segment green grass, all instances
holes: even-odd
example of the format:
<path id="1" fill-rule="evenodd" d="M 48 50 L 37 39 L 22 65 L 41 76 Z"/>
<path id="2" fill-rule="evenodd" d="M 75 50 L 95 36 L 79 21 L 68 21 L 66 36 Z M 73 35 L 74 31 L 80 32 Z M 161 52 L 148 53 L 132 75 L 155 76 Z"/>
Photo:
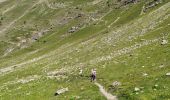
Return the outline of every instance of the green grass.
<path id="1" fill-rule="evenodd" d="M 31 99 L 53 100 L 107 100 L 100 92 L 97 86 L 92 83 L 89 78 L 91 68 L 97 68 L 97 82 L 103 85 L 106 90 L 115 95 L 121 100 L 168 100 L 170 97 L 169 82 L 169 78 L 166 73 L 170 72 L 169 66 L 170 67 L 169 57 L 170 48 L 169 44 L 161 45 L 162 37 L 170 42 L 169 31 L 170 31 L 169 26 L 170 18 L 163 19 L 166 14 L 167 16 L 170 10 L 168 7 L 170 5 L 168 0 L 163 1 L 160 5 L 150 9 L 145 14 L 141 15 L 142 8 L 145 4 L 145 1 L 138 2 L 137 4 L 131 4 L 115 9 L 113 4 L 109 9 L 105 0 L 95 5 L 91 5 L 87 2 L 93 2 L 89 0 L 72 0 L 60 1 L 49 0 L 50 3 L 54 2 L 63 3 L 70 3 L 69 7 L 55 9 L 51 9 L 43 2 L 30 9 L 27 14 L 17 21 L 4 33 L 5 35 L 0 35 L 1 42 L 0 43 L 0 71 L 8 67 L 16 65 L 16 66 L 11 72 L 7 72 L 4 75 L 0 72 L 0 100 L 9 100 L 13 99 L 18 100 L 33 100 Z M 23 14 L 25 10 L 30 8 L 36 1 L 23 1 L 13 9 L 5 14 L 5 18 L 3 24 L 0 28 L 1 29 Z M 32 32 L 47 29 L 53 27 L 45 35 L 34 42 L 29 43 L 27 48 L 15 47 L 17 46 L 7 43 L 8 42 L 13 42 L 18 43 L 17 37 L 27 38 L 31 38 Z M 123 55 L 116 55 L 119 50 L 123 50 L 123 48 L 128 48 L 138 43 L 142 43 L 146 40 L 152 40 L 155 39 L 160 39 L 157 41 L 152 43 L 122 54 Z M 59 71 L 64 69 L 66 78 L 56 79 L 48 79 L 47 74 L 52 71 Z M 20 83 L 9 84 L 9 83 L 20 79 L 24 79 L 33 75 L 37 75 L 41 78 L 24 84 Z M 77 31 L 65 37 L 61 37 L 68 34 L 68 30 L 73 26 L 77 26 L 79 24 L 85 25 Z M 69 91 L 58 96 L 54 96 L 55 91 L 62 88 L 65 88 L 68 87 Z M 9 0 L 1 4 L 2 11 L 4 10 L 16 2 L 17 1 L 9 2 Z M 66 24 L 60 25 L 56 23 L 52 26 L 51 25 L 50 20 L 57 21 L 62 21 L 64 17 L 68 22 Z M 119 81 L 122 85 L 118 87 L 113 91 L 109 86 L 115 81 Z M 90 12 L 96 14 L 98 21 L 89 21 Z M 9 47 L 14 47 L 14 51 L 3 57 L 4 54 Z M 112 54 L 115 55 L 112 59 L 100 61 L 98 60 Z M 84 77 L 78 75 L 80 67 L 83 67 Z M 86 17 L 76 18 L 76 15 L 83 12 Z M 158 10 L 162 7 L 166 8 L 160 14 Z M 135 87 L 140 88 L 139 92 L 134 91 Z M 77 6 L 83 9 L 79 11 L 75 9 Z M 142 35 L 142 29 L 146 29 L 146 30 Z M 152 17 L 154 11 L 158 12 Z M 146 72 L 149 76 L 143 76 Z M 21 65 L 17 65 L 26 62 L 28 63 Z M 67 19 L 67 17 L 74 17 L 71 19 Z M 129 40 L 130 35 L 133 39 Z M 160 68 L 161 64 L 165 67 Z M 24 20 L 27 23 L 24 25 Z M 27 62 L 34 60 L 33 62 Z M 74 12 L 70 14 L 69 12 Z"/>

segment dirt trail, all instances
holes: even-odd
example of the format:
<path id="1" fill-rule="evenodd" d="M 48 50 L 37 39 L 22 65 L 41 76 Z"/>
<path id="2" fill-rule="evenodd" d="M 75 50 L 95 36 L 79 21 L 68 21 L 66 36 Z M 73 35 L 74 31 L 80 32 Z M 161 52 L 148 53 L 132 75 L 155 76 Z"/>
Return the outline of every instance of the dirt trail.
<path id="1" fill-rule="evenodd" d="M 5 0 L 0 0 L 0 3 L 7 1 Z"/>
<path id="2" fill-rule="evenodd" d="M 16 7 L 16 5 L 14 5 L 10 7 L 3 11 L 2 14 L 3 15 L 8 12 L 12 10 L 12 9 Z"/>
<path id="3" fill-rule="evenodd" d="M 95 85 L 99 87 L 100 92 L 108 99 L 106 100 L 117 100 L 117 98 L 118 97 L 114 96 L 106 91 L 103 86 L 96 82 L 95 81 Z"/>

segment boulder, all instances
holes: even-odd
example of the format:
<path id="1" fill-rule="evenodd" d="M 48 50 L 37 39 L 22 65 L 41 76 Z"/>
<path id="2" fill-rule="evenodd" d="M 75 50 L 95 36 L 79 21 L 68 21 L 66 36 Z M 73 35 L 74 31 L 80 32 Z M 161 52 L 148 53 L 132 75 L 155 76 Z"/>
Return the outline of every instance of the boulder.
<path id="1" fill-rule="evenodd" d="M 55 96 L 62 94 L 68 91 L 68 88 L 64 88 L 59 90 L 58 89 L 55 93 Z"/>

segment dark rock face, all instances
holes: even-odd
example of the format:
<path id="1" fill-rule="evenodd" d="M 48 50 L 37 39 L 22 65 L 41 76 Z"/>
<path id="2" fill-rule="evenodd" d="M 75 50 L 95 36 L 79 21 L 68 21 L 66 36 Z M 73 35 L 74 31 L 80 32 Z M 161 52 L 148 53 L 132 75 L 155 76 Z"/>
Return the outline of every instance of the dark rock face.
<path id="1" fill-rule="evenodd" d="M 120 2 L 124 5 L 130 4 L 131 3 L 135 3 L 139 1 L 140 0 L 118 0 L 118 2 Z"/>
<path id="2" fill-rule="evenodd" d="M 149 9 L 155 6 L 156 6 L 162 2 L 162 0 L 153 0 L 145 4 L 145 6 L 143 10 L 143 12 L 145 12 Z"/>
<path id="3" fill-rule="evenodd" d="M 125 0 L 124 3 L 126 5 L 130 3 L 134 3 L 138 1 L 136 0 Z"/>

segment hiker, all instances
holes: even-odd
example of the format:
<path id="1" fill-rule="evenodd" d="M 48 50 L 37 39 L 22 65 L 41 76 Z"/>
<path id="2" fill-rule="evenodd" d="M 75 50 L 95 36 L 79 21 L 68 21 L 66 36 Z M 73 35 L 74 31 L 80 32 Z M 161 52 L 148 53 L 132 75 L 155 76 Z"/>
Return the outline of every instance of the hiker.
<path id="1" fill-rule="evenodd" d="M 91 72 L 91 82 L 96 80 L 96 69 L 92 69 Z"/>

